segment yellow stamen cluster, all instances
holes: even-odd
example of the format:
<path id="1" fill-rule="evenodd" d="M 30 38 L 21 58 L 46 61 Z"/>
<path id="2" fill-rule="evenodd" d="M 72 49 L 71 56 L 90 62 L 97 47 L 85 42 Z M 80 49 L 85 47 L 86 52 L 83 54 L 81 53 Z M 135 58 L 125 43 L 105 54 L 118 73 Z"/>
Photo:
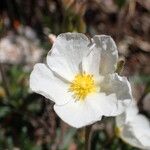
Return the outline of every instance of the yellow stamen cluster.
<path id="1" fill-rule="evenodd" d="M 94 82 L 93 75 L 91 75 L 83 73 L 84 74 L 80 74 L 76 75 L 70 86 L 69 90 L 74 93 L 74 95 L 77 100 L 84 100 L 87 95 L 91 93 L 96 91 L 96 87 Z"/>

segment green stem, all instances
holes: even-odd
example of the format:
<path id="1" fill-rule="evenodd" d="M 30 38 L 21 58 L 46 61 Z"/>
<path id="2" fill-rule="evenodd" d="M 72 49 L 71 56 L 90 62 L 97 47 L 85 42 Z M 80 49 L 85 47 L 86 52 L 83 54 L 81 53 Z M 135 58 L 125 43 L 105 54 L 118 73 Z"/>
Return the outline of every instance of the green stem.
<path id="1" fill-rule="evenodd" d="M 90 135 L 91 131 L 92 125 L 85 127 L 85 150 L 90 150 L 91 148 L 91 133 Z"/>

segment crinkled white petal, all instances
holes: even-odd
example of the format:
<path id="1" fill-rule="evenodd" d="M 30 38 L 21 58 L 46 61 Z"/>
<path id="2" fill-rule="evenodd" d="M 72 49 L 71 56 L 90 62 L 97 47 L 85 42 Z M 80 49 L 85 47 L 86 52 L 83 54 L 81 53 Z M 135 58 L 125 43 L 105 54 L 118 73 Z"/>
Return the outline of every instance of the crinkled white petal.
<path id="1" fill-rule="evenodd" d="M 148 119 L 144 116 L 140 114 L 137 114 L 134 118 L 131 123 L 132 123 L 132 125 L 135 135 L 139 140 L 142 144 L 143 146 L 148 147 L 150 148 L 150 123 Z"/>
<path id="2" fill-rule="evenodd" d="M 91 106 L 101 115 L 99 116 L 115 116 L 120 114 L 125 110 L 126 106 L 124 102 L 118 101 L 115 94 L 106 95 L 103 93 L 99 93 L 95 94 L 91 97 L 87 98 L 86 100 L 89 104 Z M 128 101 L 127 102 L 128 104 Z"/>
<path id="3" fill-rule="evenodd" d="M 62 57 L 51 55 L 53 56 L 49 56 L 49 54 L 47 58 L 47 63 L 51 70 L 58 76 L 62 78 L 67 81 L 72 82 L 76 73 L 73 69 L 72 70 L 66 60 Z"/>
<path id="4" fill-rule="evenodd" d="M 94 48 L 87 56 L 83 58 L 82 63 L 82 71 L 89 74 L 95 75 L 96 77 L 100 76 L 100 51 L 98 49 Z"/>
<path id="5" fill-rule="evenodd" d="M 135 120 L 135 117 L 138 113 L 138 107 L 137 109 L 136 104 L 134 100 L 132 100 L 132 101 L 128 106 L 125 111 L 125 112 L 118 116 L 117 115 L 116 122 L 118 127 L 120 127 L 124 125 L 124 124 L 130 122 L 131 120 L 132 122 L 134 118 Z"/>
<path id="6" fill-rule="evenodd" d="M 132 100 L 131 105 L 130 103 L 129 107 L 126 108 L 125 114 L 126 118 L 126 122 L 129 122 L 133 120 L 134 118 L 135 120 L 135 117 L 138 113 L 139 111 L 136 105 L 136 104 L 135 100 Z M 124 114 L 123 113 L 123 115 L 124 115 Z"/>
<path id="7" fill-rule="evenodd" d="M 132 127 L 125 125 L 124 128 L 123 128 L 121 133 L 120 134 L 120 138 L 126 143 L 130 144 L 132 146 L 139 148 L 143 148 L 143 147 L 140 141 L 135 135 L 133 131 Z"/>
<path id="8" fill-rule="evenodd" d="M 138 109 L 135 102 L 133 101 L 129 108 L 127 108 L 125 112 L 116 118 L 116 124 L 118 128 L 119 128 L 121 133 L 119 134 L 120 138 L 124 140 L 127 144 L 128 143 L 133 146 L 136 147 L 143 149 L 150 149 L 150 123 L 146 117 L 138 113 Z"/>
<path id="9" fill-rule="evenodd" d="M 78 128 L 94 123 L 96 121 L 100 120 L 102 115 L 106 111 L 105 108 L 110 106 L 106 106 L 104 109 L 102 105 L 99 105 L 100 103 L 94 103 L 97 101 L 102 99 L 103 101 L 102 100 L 101 104 L 103 104 L 103 102 L 106 98 L 105 94 L 104 93 L 100 94 L 92 94 L 92 95 L 87 97 L 84 101 L 79 100 L 75 101 L 71 101 L 65 105 L 61 106 L 54 105 L 54 109 L 56 112 L 60 117 L 63 120 L 70 125 L 74 127 Z M 103 109 L 100 109 L 101 108 Z"/>
<path id="10" fill-rule="evenodd" d="M 139 131 L 141 130 L 137 131 L 138 132 L 142 132 L 142 137 L 141 134 L 138 136 L 136 136 L 140 139 L 140 143 L 141 142 L 143 147 L 145 147 L 145 149 L 149 149 L 150 150 L 150 141 L 149 143 L 150 139 L 150 129 L 142 129 L 144 130 Z"/>
<path id="11" fill-rule="evenodd" d="M 87 55 L 90 51 L 89 45 L 90 43 L 89 39 L 83 34 L 81 33 L 62 33 L 64 34 L 60 34 L 56 39 L 56 40 L 53 45 L 52 48 L 47 57 L 47 62 L 49 65 L 49 60 L 51 56 L 56 56 L 64 58 L 69 67 L 72 71 L 77 73 L 81 71 L 79 66 L 81 62 L 83 57 L 87 56 Z M 62 63 L 62 68 L 58 73 L 64 74 L 62 73 L 66 70 L 65 69 Z M 54 68 L 56 64 L 56 68 L 57 66 L 57 62 L 54 63 L 53 68 Z M 56 70 L 58 71 L 58 69 Z M 60 64 L 59 65 L 60 67 Z"/>
<path id="12" fill-rule="evenodd" d="M 118 53 L 116 45 L 114 41 L 110 36 L 106 35 L 97 35 L 93 37 L 93 41 L 96 45 L 96 46 L 101 52 L 101 61 L 100 72 L 102 75 L 112 73 L 114 73 L 116 69 L 118 57 Z"/>
<path id="13" fill-rule="evenodd" d="M 141 128 L 136 128 L 131 125 L 134 125 L 134 123 L 128 122 L 128 124 L 124 123 L 122 127 L 120 128 L 121 130 L 119 131 L 121 131 L 120 135 L 119 135 L 121 139 L 132 146 L 143 149 L 150 149 L 150 142 L 149 144 L 150 136 L 150 129 L 148 129 L 143 126 L 143 128 L 141 125 Z M 139 122 L 139 124 L 141 123 L 142 125 L 142 122 Z"/>
<path id="14" fill-rule="evenodd" d="M 130 99 L 130 100 L 132 99 L 132 95 L 130 83 L 128 81 L 126 77 L 122 77 L 120 76 L 116 73 L 106 76 L 101 84 L 102 88 L 101 89 L 108 94 L 115 93 L 117 97 L 118 100 L 123 100 Z"/>
<path id="15" fill-rule="evenodd" d="M 143 126 L 144 127 L 140 128 L 135 129 L 137 128 L 134 129 L 135 135 L 137 138 L 137 140 L 138 138 L 141 143 L 144 148 L 145 146 L 145 149 L 149 148 L 150 150 L 150 128 L 147 128 Z"/>
<path id="16" fill-rule="evenodd" d="M 71 101 L 66 104 L 67 105 L 59 106 L 55 105 L 54 108 L 54 109 L 60 118 L 70 125 L 77 128 L 91 124 L 96 121 L 100 120 L 101 117 L 99 116 L 114 116 L 118 115 L 124 111 L 124 103 L 118 103 L 117 99 L 115 95 L 115 94 L 108 95 L 108 96 L 103 93 L 95 93 L 88 96 L 87 97 L 84 101 L 76 100 L 78 101 Z"/>
<path id="17" fill-rule="evenodd" d="M 145 128 L 148 129 L 149 128 L 150 130 L 150 123 L 148 119 L 143 115 L 138 113 L 139 114 L 136 114 L 132 120 L 130 122 L 134 123 L 133 124 L 132 126 L 136 128 L 143 128 L 143 126 L 145 130 Z"/>
<path id="18" fill-rule="evenodd" d="M 60 78 L 55 77 L 51 70 L 44 64 L 40 64 L 40 63 L 35 65 L 33 70 L 30 76 L 30 87 L 32 90 L 33 91 L 40 94 L 53 101 L 57 104 L 60 105 L 62 105 L 68 102 L 72 97 L 70 93 L 68 91 L 68 84 L 67 84 L 59 79 Z"/>

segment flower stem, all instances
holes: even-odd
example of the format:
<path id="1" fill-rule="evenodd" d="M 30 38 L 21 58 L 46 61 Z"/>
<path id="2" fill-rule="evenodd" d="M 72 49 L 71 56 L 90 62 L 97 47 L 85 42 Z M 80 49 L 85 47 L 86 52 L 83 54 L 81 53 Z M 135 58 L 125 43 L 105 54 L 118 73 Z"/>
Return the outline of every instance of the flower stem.
<path id="1" fill-rule="evenodd" d="M 91 133 L 90 135 L 91 131 L 92 125 L 85 127 L 85 150 L 90 150 L 91 148 Z"/>

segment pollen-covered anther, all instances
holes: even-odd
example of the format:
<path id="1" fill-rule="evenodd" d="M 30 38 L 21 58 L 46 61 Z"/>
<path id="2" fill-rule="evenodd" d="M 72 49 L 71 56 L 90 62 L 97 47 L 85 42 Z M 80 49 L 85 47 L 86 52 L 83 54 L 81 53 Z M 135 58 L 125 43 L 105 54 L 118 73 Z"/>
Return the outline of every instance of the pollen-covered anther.
<path id="1" fill-rule="evenodd" d="M 73 92 L 74 96 L 77 100 L 84 100 L 88 94 L 89 95 L 91 93 L 95 92 L 96 90 L 96 88 L 94 80 L 93 75 L 91 75 L 83 73 L 84 74 L 77 74 L 72 82 L 70 86 L 69 91 Z"/>

